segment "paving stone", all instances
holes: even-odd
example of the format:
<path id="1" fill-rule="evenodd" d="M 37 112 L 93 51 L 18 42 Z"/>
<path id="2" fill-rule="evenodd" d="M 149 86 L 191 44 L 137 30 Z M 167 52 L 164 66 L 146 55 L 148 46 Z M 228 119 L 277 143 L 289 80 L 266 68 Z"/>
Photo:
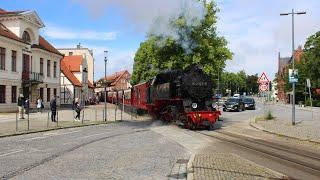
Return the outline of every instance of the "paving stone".
<path id="1" fill-rule="evenodd" d="M 267 168 L 260 166 L 238 156 L 233 154 L 227 153 L 210 153 L 206 154 L 196 154 L 193 163 L 194 179 L 197 180 L 228 179 L 263 179 L 282 178 L 282 175 Z"/>

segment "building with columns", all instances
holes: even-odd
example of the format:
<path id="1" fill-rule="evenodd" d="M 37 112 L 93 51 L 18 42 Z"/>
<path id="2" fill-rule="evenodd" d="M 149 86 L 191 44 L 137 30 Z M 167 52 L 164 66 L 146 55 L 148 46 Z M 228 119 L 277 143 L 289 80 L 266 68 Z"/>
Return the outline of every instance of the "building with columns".
<path id="1" fill-rule="evenodd" d="M 60 95 L 60 61 L 63 57 L 62 54 L 39 34 L 39 30 L 44 27 L 44 24 L 38 15 L 35 11 L 6 11 L 0 8 L 0 112 L 6 112 L 15 111 L 17 108 L 17 101 L 19 94 L 23 94 L 25 98 L 29 98 L 31 108 L 36 106 L 36 101 L 39 96 L 42 97 L 45 107 L 49 106 L 50 99 L 55 95 Z"/>

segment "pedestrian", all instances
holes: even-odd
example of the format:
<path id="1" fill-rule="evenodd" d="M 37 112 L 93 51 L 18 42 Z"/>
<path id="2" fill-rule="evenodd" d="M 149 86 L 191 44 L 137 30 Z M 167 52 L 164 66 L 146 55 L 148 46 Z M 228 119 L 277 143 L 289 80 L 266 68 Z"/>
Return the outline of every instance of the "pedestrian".
<path id="1" fill-rule="evenodd" d="M 19 115 L 19 119 L 24 119 L 24 102 L 25 100 L 23 94 L 20 94 L 18 100 L 18 107 Z"/>
<path id="2" fill-rule="evenodd" d="M 37 99 L 37 112 L 43 113 L 42 112 L 42 110 L 44 107 L 41 97 L 39 96 Z"/>
<path id="3" fill-rule="evenodd" d="M 25 114 L 29 114 L 29 110 L 30 106 L 29 102 L 29 98 L 26 98 L 24 102 L 24 104 Z"/>
<path id="4" fill-rule="evenodd" d="M 81 107 L 79 101 L 78 97 L 77 99 L 76 97 L 74 107 L 76 114 L 77 112 L 75 119 L 75 121 L 80 121 L 80 117 Z"/>
<path id="5" fill-rule="evenodd" d="M 51 121 L 54 122 L 56 122 L 56 112 L 57 108 L 56 97 L 55 95 L 50 102 L 51 117 Z"/>

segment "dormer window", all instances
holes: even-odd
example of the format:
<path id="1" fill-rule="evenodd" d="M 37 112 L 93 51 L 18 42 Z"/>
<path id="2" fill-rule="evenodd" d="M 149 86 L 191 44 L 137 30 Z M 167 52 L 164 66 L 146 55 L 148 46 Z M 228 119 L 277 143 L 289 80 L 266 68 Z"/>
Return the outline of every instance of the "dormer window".
<path id="1" fill-rule="evenodd" d="M 31 43 L 31 39 L 29 33 L 26 31 L 24 31 L 22 37 L 23 41 L 29 43 Z"/>

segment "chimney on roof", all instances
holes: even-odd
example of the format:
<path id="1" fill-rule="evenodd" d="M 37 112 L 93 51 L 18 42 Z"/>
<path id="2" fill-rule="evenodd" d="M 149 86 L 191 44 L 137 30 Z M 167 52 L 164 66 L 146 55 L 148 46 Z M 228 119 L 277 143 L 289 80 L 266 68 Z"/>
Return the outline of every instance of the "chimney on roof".
<path id="1" fill-rule="evenodd" d="M 78 46 L 77 44 L 77 49 L 80 49 L 81 47 L 81 43 L 79 42 Z"/>

